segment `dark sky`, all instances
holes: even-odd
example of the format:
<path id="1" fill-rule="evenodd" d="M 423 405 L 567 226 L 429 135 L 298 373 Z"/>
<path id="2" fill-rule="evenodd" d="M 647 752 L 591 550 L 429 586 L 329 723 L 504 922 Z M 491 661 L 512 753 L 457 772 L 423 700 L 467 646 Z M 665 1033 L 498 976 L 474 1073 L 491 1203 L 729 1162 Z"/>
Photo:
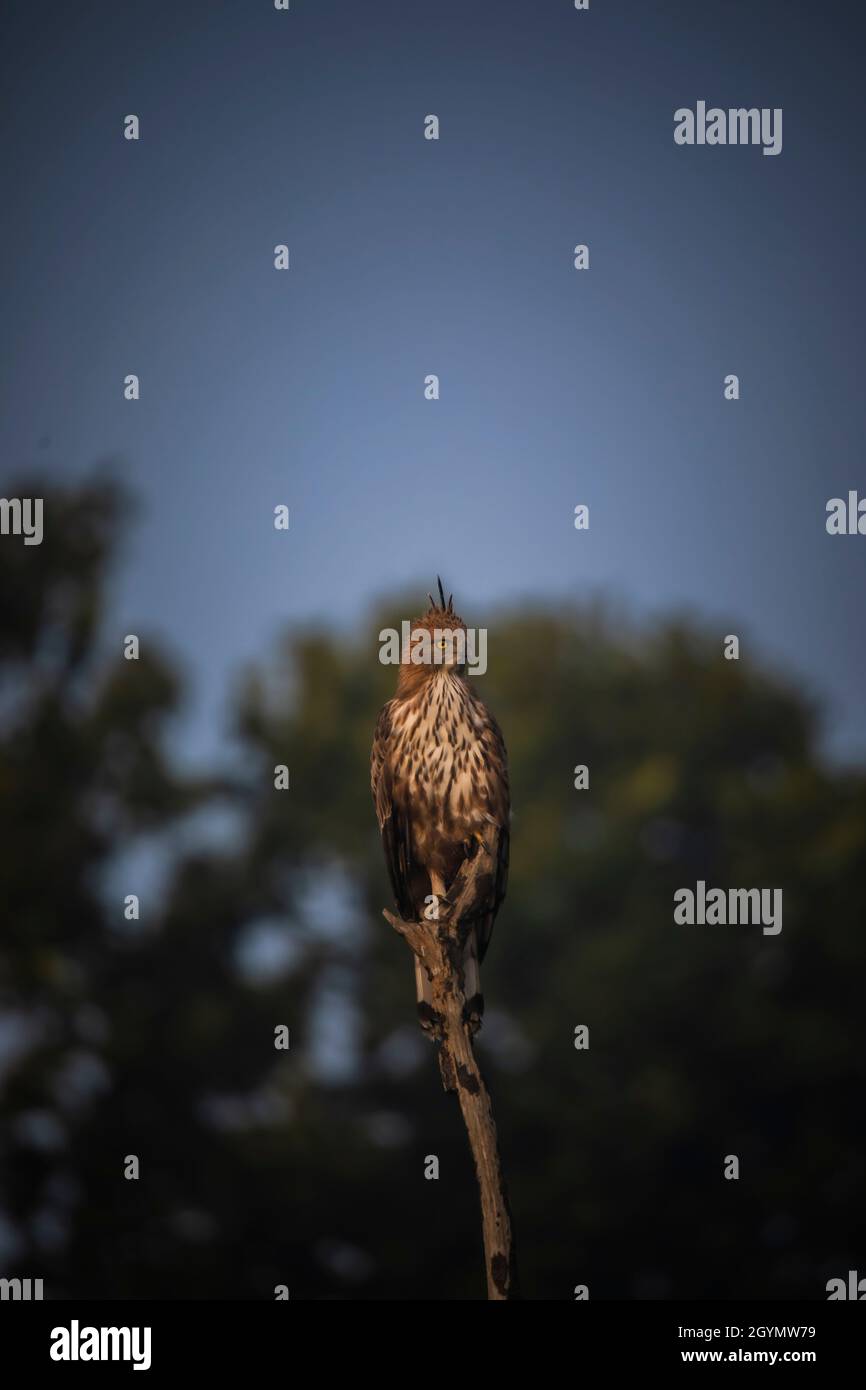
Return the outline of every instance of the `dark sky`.
<path id="1" fill-rule="evenodd" d="M 863 24 L 858 6 L 824 1 L 593 0 L 584 14 L 569 0 L 298 0 L 283 14 L 268 0 L 62 4 L 5 5 L 2 89 L 3 288 L 2 453 L 4 478 L 31 466 L 71 479 L 110 459 L 144 502 L 117 575 L 112 616 L 117 631 L 163 632 L 195 681 L 191 750 L 216 752 L 228 676 L 245 659 L 268 655 L 286 618 L 352 624 L 375 597 L 442 574 L 467 622 L 484 626 L 497 605 L 520 596 L 615 594 L 640 614 L 688 605 L 746 642 L 760 659 L 788 667 L 829 700 L 828 748 L 839 755 L 866 757 L 863 632 L 866 537 L 829 538 L 824 527 L 827 498 L 866 488 L 863 454 Z M 674 110 L 697 104 L 783 108 L 784 146 L 775 159 L 752 147 L 684 148 L 673 143 Z M 140 374 L 142 400 L 123 401 L 126 373 Z M 291 506 L 291 532 L 274 532 L 272 509 Z M 273 246 L 289 243 L 291 270 L 273 270 Z M 590 505 L 590 532 L 573 530 L 574 505 Z M 590 271 L 573 270 L 572 247 L 590 245 Z M 123 140 L 123 116 L 140 116 L 141 141 Z M 723 400 L 725 374 L 741 377 L 741 400 Z M 426 374 L 441 376 L 441 400 L 424 400 Z M 441 119 L 439 142 L 422 138 L 427 113 Z"/>

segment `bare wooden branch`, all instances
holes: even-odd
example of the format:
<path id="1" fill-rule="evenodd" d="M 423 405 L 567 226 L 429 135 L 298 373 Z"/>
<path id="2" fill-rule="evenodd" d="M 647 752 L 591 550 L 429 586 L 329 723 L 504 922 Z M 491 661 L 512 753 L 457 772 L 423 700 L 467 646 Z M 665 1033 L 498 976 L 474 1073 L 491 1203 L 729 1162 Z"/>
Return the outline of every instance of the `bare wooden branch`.
<path id="1" fill-rule="evenodd" d="M 480 1195 L 488 1300 L 502 1301 L 516 1298 L 516 1268 L 510 1214 L 502 1173 L 492 1104 L 474 1053 L 471 1029 L 466 1019 L 463 968 L 463 949 L 477 903 L 486 900 L 494 880 L 497 848 L 493 834 L 494 846 L 482 845 L 472 859 L 465 862 L 445 901 L 440 903 L 438 921 L 407 922 L 387 910 L 382 914 L 411 947 L 429 976 L 436 1019 L 434 1034 L 439 1046 L 439 1064 L 444 1088 L 457 1094 L 476 1169 Z"/>

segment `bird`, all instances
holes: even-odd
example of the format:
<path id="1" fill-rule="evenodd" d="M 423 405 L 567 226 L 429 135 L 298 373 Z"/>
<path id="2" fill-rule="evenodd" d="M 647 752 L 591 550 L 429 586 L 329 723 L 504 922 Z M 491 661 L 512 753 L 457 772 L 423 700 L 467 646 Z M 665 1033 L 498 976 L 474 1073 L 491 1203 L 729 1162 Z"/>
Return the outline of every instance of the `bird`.
<path id="1" fill-rule="evenodd" d="M 411 623 L 412 645 L 427 661 L 403 652 L 395 695 L 380 709 L 371 750 L 371 787 L 388 872 L 398 911 L 404 920 L 423 922 L 430 899 L 445 899 L 463 864 L 483 846 L 495 854 L 495 873 L 478 879 L 480 896 L 463 917 L 471 920 L 463 957 L 465 1022 L 472 1035 L 480 1029 L 484 1008 L 479 969 L 489 945 L 495 919 L 506 892 L 510 850 L 510 788 L 506 745 L 498 723 L 466 677 L 466 625 L 453 608 L 453 594 L 446 601 L 441 579 L 437 575 L 439 602 L 428 593 L 428 611 Z M 433 1006 L 430 979 L 416 956 L 415 969 L 418 1018 L 424 1032 L 435 1039 L 439 1022 Z"/>

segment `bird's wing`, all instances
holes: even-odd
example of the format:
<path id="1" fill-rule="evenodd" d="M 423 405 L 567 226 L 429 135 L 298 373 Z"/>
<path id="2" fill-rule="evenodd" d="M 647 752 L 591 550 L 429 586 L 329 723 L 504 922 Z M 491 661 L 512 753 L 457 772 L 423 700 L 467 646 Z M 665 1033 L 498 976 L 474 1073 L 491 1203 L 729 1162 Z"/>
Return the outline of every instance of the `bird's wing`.
<path id="1" fill-rule="evenodd" d="M 412 864 L 408 815 L 393 801 L 389 743 L 391 728 L 391 701 L 381 709 L 376 727 L 371 753 L 371 788 L 385 854 L 386 864 L 396 904 L 401 915 L 406 920 L 414 920 L 415 910 L 410 891 Z"/>
<path id="2" fill-rule="evenodd" d="M 507 755 L 504 739 L 496 721 L 487 710 L 484 742 L 488 770 L 488 782 L 491 790 L 489 816 L 497 836 L 496 853 L 496 866 L 490 901 L 489 913 L 478 929 L 479 960 L 483 961 L 492 933 L 496 913 L 506 894 L 510 853 L 510 792 Z"/>

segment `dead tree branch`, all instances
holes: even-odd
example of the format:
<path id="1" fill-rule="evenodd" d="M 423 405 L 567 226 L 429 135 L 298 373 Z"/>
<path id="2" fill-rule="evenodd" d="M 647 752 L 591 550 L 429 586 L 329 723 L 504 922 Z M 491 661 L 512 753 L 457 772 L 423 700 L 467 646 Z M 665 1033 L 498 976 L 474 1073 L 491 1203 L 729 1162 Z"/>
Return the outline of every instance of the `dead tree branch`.
<path id="1" fill-rule="evenodd" d="M 475 1056 L 471 1031 L 464 1016 L 466 1007 L 462 961 L 466 938 L 479 902 L 487 900 L 494 880 L 497 846 L 481 845 L 472 859 L 465 862 L 445 901 L 440 901 L 438 921 L 407 922 L 385 909 L 383 915 L 414 951 L 431 980 L 433 1007 L 437 1016 L 435 1035 L 439 1045 L 439 1063 L 444 1089 L 457 1094 L 474 1161 L 480 1194 L 488 1299 L 500 1301 L 516 1298 L 516 1269 L 509 1207 L 501 1167 L 495 1122 L 490 1098 Z"/>

